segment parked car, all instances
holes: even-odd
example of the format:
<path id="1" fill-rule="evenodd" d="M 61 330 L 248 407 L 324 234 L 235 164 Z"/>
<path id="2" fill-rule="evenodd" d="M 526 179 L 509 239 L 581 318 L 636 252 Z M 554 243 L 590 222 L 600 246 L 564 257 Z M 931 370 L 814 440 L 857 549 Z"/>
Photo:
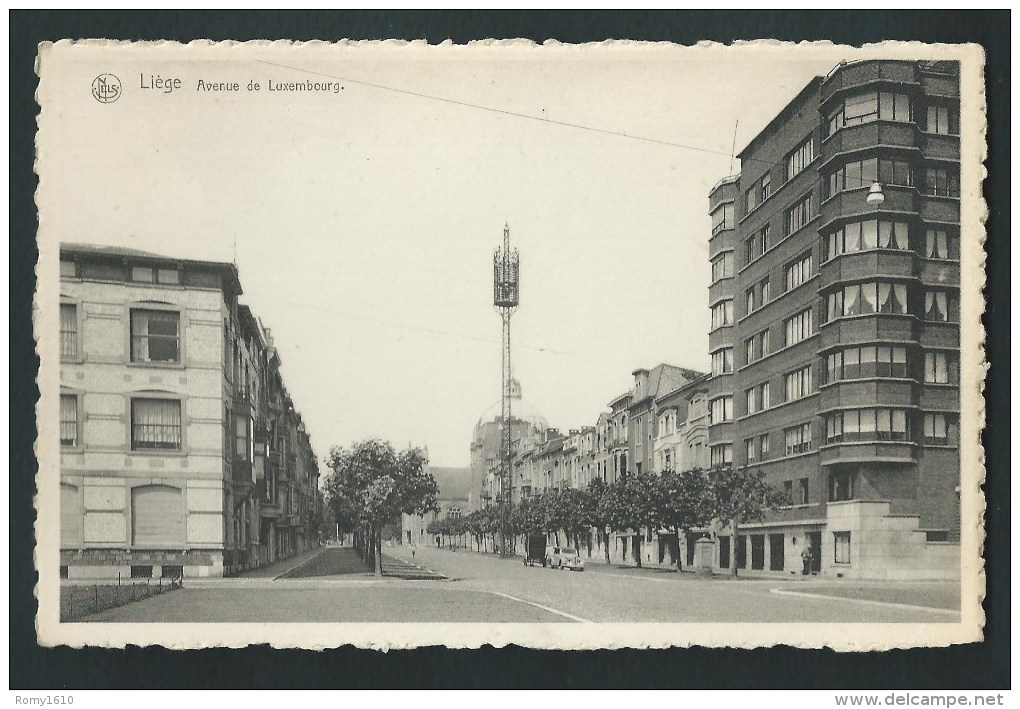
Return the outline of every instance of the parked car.
<path id="1" fill-rule="evenodd" d="M 546 548 L 546 566 L 550 566 L 554 568 L 575 570 L 580 571 L 584 571 L 584 562 L 577 549 L 570 547 L 551 546 Z"/>

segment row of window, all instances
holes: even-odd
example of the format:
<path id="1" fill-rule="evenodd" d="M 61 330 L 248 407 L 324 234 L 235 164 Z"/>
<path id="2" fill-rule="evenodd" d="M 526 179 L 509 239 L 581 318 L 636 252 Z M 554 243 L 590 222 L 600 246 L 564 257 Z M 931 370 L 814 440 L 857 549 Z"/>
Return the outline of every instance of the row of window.
<path id="1" fill-rule="evenodd" d="M 907 288 L 905 284 L 882 282 L 867 282 L 849 285 L 828 294 L 826 301 L 826 311 L 827 323 L 839 318 L 878 313 L 909 315 L 907 296 Z M 935 322 L 955 322 L 958 318 L 958 296 L 955 291 L 935 290 L 925 290 L 922 313 L 924 320 Z"/>
<path id="2" fill-rule="evenodd" d="M 136 266 L 131 268 L 127 275 L 129 281 L 141 283 L 157 283 L 163 285 L 181 285 L 181 271 L 175 268 L 142 267 Z M 60 261 L 60 277 L 65 278 L 77 278 L 80 274 L 77 262 L 71 261 Z"/>
<path id="3" fill-rule="evenodd" d="M 864 409 L 834 412 L 826 416 L 826 443 L 862 441 L 912 441 L 910 422 L 911 418 L 906 410 L 893 408 L 868 408 Z M 955 414 L 943 413 L 924 413 L 922 420 L 922 440 L 927 445 L 955 445 L 958 441 L 958 418 Z"/>
<path id="4" fill-rule="evenodd" d="M 830 413 L 825 418 L 825 444 L 853 442 L 911 441 L 911 417 L 905 409 L 889 408 L 865 408 Z M 925 445 L 944 446 L 957 444 L 959 432 L 958 415 L 950 413 L 924 413 L 922 419 L 922 439 Z M 800 455 L 814 450 L 813 426 L 810 421 L 783 429 L 784 456 Z M 746 461 L 764 461 L 770 457 L 769 433 L 754 436 L 743 440 Z M 710 463 L 713 467 L 732 464 L 732 443 L 721 443 L 710 446 Z"/>
<path id="5" fill-rule="evenodd" d="M 841 192 L 866 188 L 876 182 L 886 185 L 911 187 L 917 185 L 925 195 L 958 198 L 960 194 L 960 183 L 958 167 L 951 165 L 936 164 L 926 165 L 921 172 L 923 179 L 918 186 L 913 165 L 909 161 L 887 159 L 869 158 L 846 163 L 824 177 L 823 182 L 823 199 L 827 199 Z"/>
<path id="6" fill-rule="evenodd" d="M 129 354 L 131 362 L 158 363 L 179 363 L 181 359 L 181 345 L 180 312 L 173 310 L 131 308 L 129 312 L 130 323 Z M 78 305 L 71 303 L 60 303 L 60 349 L 62 357 L 73 358 L 80 356 L 80 347 Z"/>
<path id="7" fill-rule="evenodd" d="M 900 346 L 874 346 L 850 347 L 829 353 L 826 357 L 825 381 L 829 383 L 840 381 L 881 377 L 894 378 L 906 378 L 910 376 L 906 347 Z M 954 384 L 959 382 L 959 364 L 957 353 L 941 351 L 924 352 L 924 364 L 923 381 L 928 384 Z M 785 401 L 791 401 L 813 393 L 812 370 L 809 365 L 784 375 Z M 712 375 L 729 373 L 733 371 L 733 348 L 723 348 L 712 353 Z M 747 363 L 754 362 L 763 346 L 767 348 L 768 334 L 766 330 L 745 341 Z"/>
<path id="8" fill-rule="evenodd" d="M 848 97 L 831 112 L 826 125 L 827 135 L 831 135 L 842 128 L 876 121 L 913 122 L 915 118 L 913 102 L 907 94 L 894 92 L 870 92 Z M 956 103 L 929 99 L 917 118 L 925 117 L 924 129 L 931 133 L 950 135 L 959 135 L 959 117 Z"/>
<path id="9" fill-rule="evenodd" d="M 130 400 L 130 440 L 131 450 L 173 451 L 182 449 L 182 405 L 179 399 L 137 397 Z M 60 394 L 60 444 L 66 447 L 78 447 L 80 439 L 79 397 L 73 394 Z"/>

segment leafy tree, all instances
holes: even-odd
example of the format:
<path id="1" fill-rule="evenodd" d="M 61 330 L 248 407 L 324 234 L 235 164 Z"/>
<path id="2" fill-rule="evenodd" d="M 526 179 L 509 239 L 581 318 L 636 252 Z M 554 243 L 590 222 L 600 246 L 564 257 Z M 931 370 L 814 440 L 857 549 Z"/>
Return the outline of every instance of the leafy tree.
<path id="1" fill-rule="evenodd" d="M 437 483 L 426 468 L 426 460 L 423 450 L 412 447 L 398 453 L 390 443 L 375 439 L 368 439 L 354 445 L 350 450 L 334 446 L 325 462 L 329 470 L 324 486 L 328 503 L 338 521 L 358 532 L 359 547 L 374 566 L 376 575 L 381 577 L 381 531 L 384 524 L 402 514 L 423 515 L 436 510 Z"/>
<path id="2" fill-rule="evenodd" d="M 658 508 L 655 490 L 657 476 L 649 475 L 633 475 L 616 481 L 609 485 L 608 493 L 605 498 L 605 512 L 609 527 L 618 532 L 633 530 L 638 533 L 634 547 L 637 567 L 642 567 L 641 554 L 641 546 L 643 538 L 640 532 L 643 525 L 650 529 L 658 524 L 656 517 Z"/>
<path id="3" fill-rule="evenodd" d="M 713 504 L 712 491 L 708 478 L 700 468 L 681 472 L 667 471 L 658 476 L 657 485 L 658 498 L 657 502 L 658 510 L 655 516 L 663 527 L 671 531 L 676 535 L 678 547 L 676 560 L 678 573 L 682 569 L 681 554 L 679 548 L 679 540 L 681 533 L 688 536 L 694 528 L 707 526 L 711 522 L 713 515 Z"/>
<path id="4" fill-rule="evenodd" d="M 710 490 L 713 516 L 724 522 L 728 521 L 732 532 L 731 575 L 736 577 L 738 573 L 737 567 L 736 548 L 740 524 L 746 522 L 757 522 L 762 520 L 768 512 L 789 503 L 787 495 L 765 481 L 765 472 L 760 469 L 751 472 L 746 466 L 738 470 L 730 467 L 713 470 L 710 476 Z"/>
<path id="5" fill-rule="evenodd" d="M 593 478 L 589 484 L 586 497 L 583 501 L 582 516 L 588 526 L 595 528 L 604 551 L 606 564 L 610 565 L 610 552 L 609 545 L 610 523 L 609 504 L 610 486 L 600 478 Z"/>

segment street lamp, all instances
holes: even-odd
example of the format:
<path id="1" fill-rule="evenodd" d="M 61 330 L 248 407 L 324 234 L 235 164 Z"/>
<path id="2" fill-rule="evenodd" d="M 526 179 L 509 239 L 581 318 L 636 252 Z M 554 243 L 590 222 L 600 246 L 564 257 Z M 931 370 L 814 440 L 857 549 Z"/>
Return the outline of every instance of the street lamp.
<path id="1" fill-rule="evenodd" d="M 885 200 L 885 196 L 881 184 L 877 181 L 872 183 L 867 196 L 866 199 L 867 204 L 873 206 L 879 206 L 883 204 Z"/>

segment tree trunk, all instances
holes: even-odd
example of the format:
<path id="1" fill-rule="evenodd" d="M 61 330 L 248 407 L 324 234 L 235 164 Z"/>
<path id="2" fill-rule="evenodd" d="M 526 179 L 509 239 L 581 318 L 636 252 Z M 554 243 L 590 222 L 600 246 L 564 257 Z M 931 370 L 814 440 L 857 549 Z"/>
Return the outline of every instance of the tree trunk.
<path id="1" fill-rule="evenodd" d="M 682 572 L 682 558 L 683 552 L 680 545 L 680 530 L 678 527 L 674 527 L 674 530 L 676 542 L 676 551 L 677 556 L 676 558 L 677 570 L 678 574 Z"/>
<path id="2" fill-rule="evenodd" d="M 602 528 L 602 536 L 604 549 L 605 559 L 607 566 L 611 564 L 610 553 L 609 540 L 610 536 L 609 532 L 606 528 Z"/>
<path id="3" fill-rule="evenodd" d="M 375 560 L 374 564 L 375 568 L 375 576 L 381 577 L 382 573 L 381 556 L 382 552 L 381 527 L 373 528 L 373 543 L 375 554 Z"/>
<path id="4" fill-rule="evenodd" d="M 732 531 L 732 542 L 731 575 L 734 579 L 738 576 L 737 557 L 737 553 L 739 532 L 737 519 L 733 518 L 731 525 Z"/>
<path id="5" fill-rule="evenodd" d="M 636 568 L 642 568 L 642 562 L 641 555 L 642 549 L 643 535 L 638 529 L 638 533 L 633 537 L 634 543 L 633 550 L 636 561 Z"/>

